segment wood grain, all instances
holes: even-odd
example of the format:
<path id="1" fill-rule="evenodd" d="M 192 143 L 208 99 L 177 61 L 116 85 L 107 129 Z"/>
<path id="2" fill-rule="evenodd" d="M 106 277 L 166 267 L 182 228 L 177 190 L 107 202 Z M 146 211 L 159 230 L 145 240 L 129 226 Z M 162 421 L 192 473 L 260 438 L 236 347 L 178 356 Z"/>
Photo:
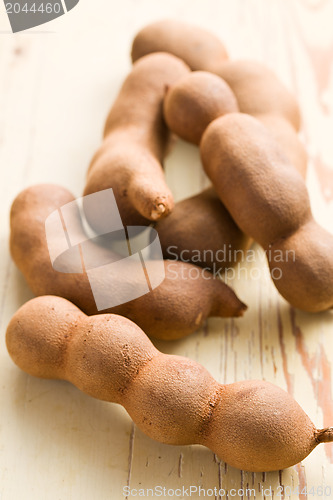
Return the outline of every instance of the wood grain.
<path id="1" fill-rule="evenodd" d="M 12 363 L 5 349 L 4 334 L 8 321 L 17 308 L 32 296 L 23 279 L 12 263 L 8 251 L 8 214 L 12 199 L 23 188 L 38 181 L 64 184 L 79 196 L 82 190 L 86 167 L 99 142 L 106 114 L 130 66 L 129 55 L 131 40 L 140 27 L 156 18 L 177 17 L 213 30 L 225 41 L 231 56 L 256 59 L 270 66 L 299 98 L 303 116 L 302 136 L 310 155 L 308 182 L 314 214 L 322 225 L 333 232 L 333 154 L 332 141 L 333 119 L 333 2 L 329 0 L 209 0 L 205 2 L 194 0 L 159 2 L 148 0 L 101 1 L 94 3 L 82 1 L 67 15 L 33 32 L 11 35 L 3 6 L 0 7 L 0 190 L 1 225 L 0 294 L 0 499 L 7 500 L 42 498 L 46 500 L 96 498 L 103 500 L 123 498 L 123 486 L 148 489 L 158 485 L 173 489 L 183 487 L 222 488 L 230 493 L 224 498 L 289 499 L 312 499 L 321 497 L 316 488 L 324 485 L 331 488 L 333 498 L 333 446 L 320 446 L 301 464 L 280 472 L 257 474 L 232 469 L 203 447 L 171 447 L 153 442 L 136 428 L 122 408 L 88 398 L 67 383 L 34 379 L 20 372 Z M 278 295 L 271 281 L 261 250 L 255 246 L 259 262 L 245 266 L 247 275 L 231 281 L 238 294 L 250 307 L 244 319 L 230 320 L 211 319 L 201 331 L 176 343 L 155 342 L 163 352 L 185 355 L 202 363 L 222 384 L 252 378 L 269 380 L 289 391 L 319 427 L 333 425 L 332 376 L 333 346 L 331 313 L 312 315 L 291 309 Z M 198 192 L 207 184 L 196 148 L 179 141 L 166 163 L 166 176 L 177 200 Z M 255 496 L 230 495 L 233 488 L 254 488 Z M 254 268 L 260 271 L 257 279 L 249 279 Z"/>

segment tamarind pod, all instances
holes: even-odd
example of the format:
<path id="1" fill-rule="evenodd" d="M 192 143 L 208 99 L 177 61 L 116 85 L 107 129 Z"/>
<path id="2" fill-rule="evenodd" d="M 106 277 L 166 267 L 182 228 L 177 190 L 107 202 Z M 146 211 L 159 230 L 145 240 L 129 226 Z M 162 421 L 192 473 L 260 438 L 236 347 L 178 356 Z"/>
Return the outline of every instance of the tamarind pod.
<path id="1" fill-rule="evenodd" d="M 184 60 L 189 67 L 193 70 L 208 70 L 213 65 L 222 62 L 228 58 L 226 50 L 220 39 L 208 31 L 181 21 L 172 19 L 165 19 L 149 24 L 138 32 L 133 41 L 131 54 L 133 62 L 150 53 L 157 52 L 168 52 Z"/>
<path id="2" fill-rule="evenodd" d="M 147 56 L 136 62 L 124 83 L 106 121 L 103 143 L 93 158 L 88 171 L 84 195 L 86 195 L 109 188 L 113 189 L 122 220 L 124 225 L 146 225 L 151 221 L 167 215 L 173 208 L 173 198 L 164 178 L 162 164 L 170 143 L 170 134 L 164 122 L 162 108 L 165 89 L 190 70 L 183 61 L 170 54 L 155 53 Z M 92 228 L 99 233 L 101 217 L 100 211 L 96 213 L 84 205 L 86 217 Z"/>
<path id="3" fill-rule="evenodd" d="M 240 113 L 226 115 L 213 121 L 208 127 L 203 135 L 200 147 L 204 167 L 222 201 L 240 229 L 260 243 L 267 252 L 274 282 L 281 294 L 293 306 L 311 312 L 317 312 L 333 307 L 333 236 L 316 224 L 312 216 L 309 198 L 305 184 L 299 172 L 291 168 L 287 157 L 268 131 L 256 118 Z"/>
<path id="4" fill-rule="evenodd" d="M 241 316 L 247 308 L 227 285 L 207 271 L 188 263 L 169 261 L 164 261 L 165 278 L 161 284 L 148 293 L 127 302 L 107 308 L 103 312 L 120 314 L 131 319 L 144 328 L 148 335 L 168 340 L 184 337 L 198 329 L 209 316 Z M 63 187 L 51 185 L 38 185 L 29 188 L 20 193 L 13 203 L 11 211 L 11 225 L 10 248 L 14 262 L 23 274 L 29 286 L 35 295 L 58 295 L 69 299 L 90 315 L 98 313 L 91 287 L 86 271 L 70 272 L 58 272 L 52 265 L 49 254 L 45 231 L 45 221 L 51 213 L 74 200 L 73 195 Z M 120 286 L 136 287 L 141 284 L 138 266 L 119 260 L 116 271 L 101 272 L 95 280 L 95 286 L 111 295 L 118 292 Z M 91 255 L 92 263 L 107 263 L 116 260 L 112 251 L 91 241 L 85 242 L 86 254 Z M 72 235 L 78 242 L 86 239 L 78 210 L 76 220 L 72 221 L 72 227 L 77 233 Z M 154 278 L 160 265 L 160 261 L 148 261 L 150 278 Z"/>
<path id="5" fill-rule="evenodd" d="M 177 445 L 201 444 L 208 447 L 229 465 L 242 469 L 261 472 L 282 469 L 300 462 L 320 443 L 333 441 L 333 428 L 317 429 L 299 405 L 288 393 L 268 382 L 252 380 L 223 385 L 219 384 L 202 365 L 184 357 L 163 354 L 155 348 L 140 328 L 127 319 L 116 315 L 85 316 L 78 308 L 66 300 L 58 297 L 45 296 L 33 299 L 20 308 L 14 315 L 7 328 L 6 341 L 8 351 L 13 360 L 21 369 L 34 376 L 48 378 L 65 379 L 90 396 L 123 405 L 137 426 L 149 437 L 166 444 Z"/>
<path id="6" fill-rule="evenodd" d="M 251 239 L 240 230 L 220 200 L 214 188 L 210 187 L 198 194 L 177 203 L 173 211 L 168 217 L 157 222 L 155 226 L 159 236 L 164 258 L 176 258 L 180 260 L 189 261 L 196 265 L 210 269 L 214 272 L 227 269 L 233 266 L 243 258 L 251 243 Z"/>

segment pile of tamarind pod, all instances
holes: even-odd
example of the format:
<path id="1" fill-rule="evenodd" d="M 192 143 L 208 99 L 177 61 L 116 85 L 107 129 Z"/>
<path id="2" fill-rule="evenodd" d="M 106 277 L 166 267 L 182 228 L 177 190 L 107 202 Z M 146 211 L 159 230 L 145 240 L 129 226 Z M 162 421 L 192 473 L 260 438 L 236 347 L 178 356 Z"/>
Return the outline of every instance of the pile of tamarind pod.
<path id="1" fill-rule="evenodd" d="M 192 69 L 199 70 L 184 76 L 168 88 L 164 104 L 164 115 L 169 128 L 183 139 L 199 144 L 204 168 L 222 202 L 236 223 L 243 232 L 263 246 L 266 251 L 273 281 L 281 295 L 293 306 L 309 312 L 323 311 L 333 307 L 333 236 L 322 228 L 314 221 L 304 180 L 307 156 L 297 134 L 300 124 L 300 113 L 296 101 L 270 70 L 256 63 L 245 61 L 226 61 L 221 47 L 218 51 L 218 40 L 213 35 L 201 33 L 197 58 L 193 62 L 189 48 L 185 51 L 183 44 L 191 45 L 198 37 L 196 29 L 188 27 L 188 39 L 182 39 L 183 23 L 163 21 L 148 26 L 139 32 L 133 43 L 132 58 L 137 61 L 143 54 L 164 50 L 183 58 Z M 230 112 L 234 101 L 232 92 L 236 97 L 240 111 Z M 214 39 L 216 50 L 209 54 Z"/>
<path id="2" fill-rule="evenodd" d="M 319 311 L 332 307 L 333 238 L 313 221 L 308 196 L 303 179 L 306 173 L 307 155 L 298 137 L 300 114 L 296 101 L 271 71 L 259 64 L 245 61 L 229 61 L 225 48 L 218 38 L 204 30 L 174 21 L 162 21 L 145 27 L 134 39 L 132 51 L 133 65 L 107 118 L 102 145 L 93 158 L 88 173 L 84 196 L 112 187 L 124 226 L 156 224 L 165 258 L 174 257 L 170 246 L 175 245 L 178 259 L 195 250 L 203 257 L 195 263 L 213 270 L 219 250 L 226 248 L 245 252 L 253 238 L 267 250 L 295 253 L 295 261 L 268 260 L 279 292 L 293 305 L 309 311 Z M 173 445 L 200 444 L 208 447 L 231 466 L 250 471 L 268 471 L 282 469 L 300 462 L 320 443 L 333 441 L 333 428 L 317 429 L 293 398 L 280 388 L 263 381 L 245 381 L 221 386 L 201 365 L 183 357 L 161 354 L 144 333 L 164 340 L 180 338 L 198 329 L 208 316 L 241 316 L 247 308 L 229 287 L 192 263 L 164 260 L 165 280 L 148 294 L 98 313 L 87 272 L 58 272 L 51 263 L 45 232 L 45 222 L 50 214 L 75 200 L 69 191 L 53 184 L 29 187 L 17 196 L 11 210 L 11 255 L 33 292 L 39 296 L 17 310 L 7 329 L 6 340 L 10 356 L 19 367 L 33 376 L 68 380 L 90 396 L 123 405 L 139 428 L 154 440 Z M 199 146 L 204 167 L 214 186 L 175 205 L 163 174 L 163 162 L 172 142 L 172 132 Z M 116 290 L 121 280 L 135 285 L 139 280 L 132 266 L 126 264 L 114 275 L 100 273 L 100 290 Z M 118 258 L 113 249 L 88 238 L 85 246 L 97 260 L 108 262 Z M 95 211 L 87 202 L 82 206 L 89 225 L 100 234 L 100 223 L 108 214 L 101 205 Z M 74 224 L 78 242 L 87 238 L 78 208 Z M 222 265 L 227 267 L 236 263 L 227 258 Z M 276 270 L 283 274 L 278 278 L 273 274 Z"/>
<path id="3" fill-rule="evenodd" d="M 166 444 L 179 445 L 198 444 L 205 445 L 231 466 L 250 471 L 268 471 L 282 469 L 300 462 L 320 443 L 333 441 L 333 428 L 317 429 L 295 400 L 286 392 L 270 383 L 262 381 L 246 381 L 225 385 L 218 384 L 203 366 L 187 358 L 163 354 L 156 349 L 142 330 L 128 319 L 111 314 L 88 317 L 75 306 L 63 298 L 45 296 L 33 299 L 20 308 L 13 317 L 8 327 L 6 336 L 7 348 L 14 362 L 22 369 L 33 376 L 67 380 L 84 392 L 93 397 L 123 405 L 137 426 L 150 437 Z"/>
<path id="4" fill-rule="evenodd" d="M 181 129 L 181 117 L 188 136 L 188 124 L 194 120 L 200 133 L 200 148 L 203 165 L 221 200 L 241 230 L 256 241 L 266 250 L 272 278 L 281 295 L 293 306 L 308 311 L 314 312 L 326 310 L 333 306 L 333 236 L 323 229 L 314 221 L 311 211 L 310 202 L 305 183 L 300 174 L 291 164 L 281 145 L 276 141 L 268 129 L 256 118 L 244 113 L 231 113 L 225 114 L 212 104 L 217 100 L 214 94 L 207 91 L 210 79 L 216 86 L 216 76 L 205 72 L 205 85 L 196 85 L 197 76 L 194 72 L 176 83 L 174 87 L 170 88 L 166 97 L 164 110 L 167 122 L 171 129 L 178 118 L 177 133 L 182 137 L 186 136 Z M 207 126 L 206 112 L 207 102 L 211 99 L 211 123 Z M 180 97 L 186 93 L 186 97 L 181 105 Z M 194 95 L 190 91 L 192 83 L 195 88 Z"/>
<path id="5" fill-rule="evenodd" d="M 189 261 L 215 271 L 219 271 L 237 263 L 228 257 L 238 251 L 244 251 L 249 247 L 250 239 L 243 234 L 232 220 L 213 189 L 185 203 L 174 205 L 173 198 L 164 178 L 163 169 L 163 161 L 171 145 L 171 134 L 165 123 L 163 115 L 163 102 L 166 89 L 191 72 L 189 65 L 174 55 L 166 53 L 163 48 L 161 52 L 146 55 L 136 62 L 123 84 L 118 96 L 111 109 L 105 124 L 104 139 L 101 146 L 93 157 L 88 171 L 84 195 L 88 195 L 112 187 L 116 198 L 118 208 L 124 225 L 144 225 L 154 221 L 165 221 L 165 226 L 157 226 L 165 259 L 185 251 L 190 251 Z M 101 222 L 107 215 L 99 205 L 96 211 L 84 204 L 85 215 L 89 224 L 95 231 L 99 232 Z M 208 250 L 207 256 L 215 256 L 224 248 L 228 249 L 224 260 L 214 264 L 214 257 L 201 260 L 192 260 L 191 250 Z M 207 42 L 207 33 L 199 29 L 195 31 L 197 39 L 189 52 L 194 59 L 198 56 L 198 47 L 201 38 Z M 224 112 L 238 111 L 238 105 L 234 94 L 229 89 L 229 101 Z M 185 208 L 191 210 L 191 218 L 187 212 L 184 222 L 189 223 L 193 231 L 189 242 L 189 225 L 185 232 L 179 218 Z M 174 252 L 168 252 L 174 241 L 173 233 L 168 230 L 170 226 L 179 229 L 176 240 L 176 248 Z M 226 57 L 223 45 L 218 40 L 215 53 L 219 52 L 222 59 Z M 219 233 L 217 237 L 212 238 L 212 230 Z M 212 52 L 215 43 L 213 38 L 210 48 Z M 201 222 L 205 215 L 205 225 Z M 227 93 L 229 88 L 225 83 Z M 205 248 L 201 247 L 205 241 Z M 208 43 L 211 38 L 208 34 Z M 194 236 L 201 234 L 200 238 Z"/>
<path id="6" fill-rule="evenodd" d="M 198 329 L 209 316 L 227 317 L 232 316 L 242 316 L 247 308 L 237 297 L 231 288 L 208 272 L 188 263 L 164 260 L 165 278 L 160 285 L 141 297 L 102 311 L 123 315 L 136 322 L 150 336 L 166 340 L 172 340 L 186 336 Z M 49 215 L 66 204 L 74 201 L 73 195 L 65 188 L 54 185 L 37 185 L 26 189 L 17 196 L 12 205 L 10 221 L 11 228 L 10 249 L 14 261 L 23 274 L 29 286 L 35 295 L 58 295 L 71 301 L 88 314 L 97 314 L 98 312 L 86 272 L 60 272 L 55 269 L 50 259 L 45 230 L 45 222 Z M 124 264 L 119 259 L 116 271 L 99 273 L 97 286 L 102 290 L 108 290 L 108 295 L 127 284 L 134 286 L 138 284 L 139 278 L 138 268 L 134 265 Z M 94 241 L 86 240 L 85 245 L 85 253 L 92 256 L 92 263 L 104 262 L 108 263 L 115 260 L 110 249 L 99 245 Z M 76 220 L 71 222 L 77 233 L 71 236 L 80 242 L 86 239 L 79 210 L 77 210 Z M 158 265 L 159 261 L 150 261 L 149 266 L 150 272 L 154 273 L 154 266 Z"/>
<path id="7" fill-rule="evenodd" d="M 190 68 L 180 59 L 168 53 L 156 53 L 144 57 L 138 61 L 125 81 L 106 121 L 104 141 L 91 162 L 84 194 L 88 195 L 107 188 L 113 188 L 123 225 L 144 225 L 167 215 L 173 207 L 173 199 L 164 179 L 162 161 L 170 145 L 170 133 L 163 118 L 163 102 L 166 88 L 190 72 Z M 151 336 L 162 339 L 171 340 L 188 335 L 199 328 L 209 316 L 235 317 L 243 315 L 246 307 L 236 296 L 233 291 L 207 272 L 187 263 L 165 261 L 165 278 L 162 284 L 146 295 L 103 311 L 119 313 L 133 320 Z M 97 310 L 87 275 L 83 273 L 67 273 L 57 272 L 50 261 L 45 234 L 44 223 L 50 213 L 74 199 L 71 194 L 56 186 L 36 186 L 21 193 L 13 203 L 11 215 L 11 254 L 35 295 L 53 294 L 62 296 L 72 301 L 88 314 L 97 314 Z M 214 239 L 215 244 L 214 251 L 227 246 L 232 256 L 234 250 L 248 248 L 249 241 L 235 224 L 213 190 L 210 195 L 202 194 L 200 207 L 195 198 L 191 203 L 193 227 L 197 234 L 202 233 L 201 220 L 203 209 L 211 220 L 211 228 L 207 224 L 207 216 L 202 241 L 207 241 L 206 236 L 211 235 L 212 227 L 220 229 L 219 237 Z M 105 218 L 109 216 L 103 204 L 98 204 L 93 207 L 83 199 L 83 206 L 86 218 L 92 228 L 99 233 Z M 101 289 L 116 290 L 120 280 L 136 283 L 137 273 L 125 268 L 121 276 L 100 275 Z M 235 98 L 228 112 L 238 108 Z M 201 266 L 214 270 L 213 266 L 198 262 Z M 78 222 L 77 231 L 83 234 L 83 229 Z M 103 250 L 92 246 L 92 250 L 99 253 Z M 193 238 L 193 247 L 199 246 Z M 226 266 L 231 263 L 227 261 L 222 264 Z"/>
<path id="8" fill-rule="evenodd" d="M 252 115 L 262 121 L 282 147 L 294 166 L 305 176 L 307 167 L 307 154 L 297 135 L 301 121 L 299 107 L 295 98 L 270 69 L 256 61 L 240 60 L 229 60 L 223 43 L 213 34 L 202 29 L 177 20 L 163 20 L 151 24 L 143 28 L 135 37 L 132 47 L 132 60 L 136 61 L 145 55 L 159 51 L 170 53 L 182 59 L 194 71 L 204 71 L 214 73 L 223 78 L 225 84 L 228 84 L 237 100 L 239 110 L 243 113 Z M 196 126 L 195 122 L 190 125 L 190 131 Z M 209 99 L 206 103 L 206 109 L 210 106 Z M 195 134 L 193 141 L 199 137 Z M 214 101 L 220 107 L 219 103 Z"/>
<path id="9" fill-rule="evenodd" d="M 300 126 L 300 111 L 296 100 L 275 74 L 263 65 L 253 61 L 229 61 L 223 43 L 211 33 L 200 28 L 175 20 L 166 20 L 156 22 L 143 28 L 135 37 L 132 48 L 132 58 L 134 62 L 148 54 L 160 51 L 168 52 L 183 59 L 194 72 L 191 76 L 183 75 L 185 82 L 176 85 L 176 90 L 169 92 L 164 105 L 165 109 L 185 106 L 189 97 L 193 113 L 190 117 L 188 105 L 184 113 L 178 112 L 176 118 L 171 114 L 165 113 L 169 128 L 186 140 L 198 144 L 204 128 L 216 117 L 229 112 L 238 111 L 253 115 L 265 125 L 279 144 L 290 161 L 290 166 L 296 168 L 305 179 L 308 158 L 304 147 L 297 134 Z M 230 249 L 230 255 L 239 255 L 248 248 L 251 240 L 248 236 L 241 237 L 241 231 L 231 229 L 230 236 L 225 241 L 220 235 L 227 236 L 230 229 L 229 216 L 224 217 L 226 209 L 217 210 L 217 194 L 211 189 L 209 198 L 205 193 L 192 201 L 200 201 L 201 213 L 190 200 L 179 203 L 167 218 L 160 219 L 155 227 L 158 231 L 165 257 L 188 255 L 190 259 L 199 250 L 202 257 L 201 261 L 195 258 L 192 262 L 211 269 L 221 269 L 237 263 L 237 258 L 223 262 L 215 258 L 224 246 Z M 201 221 L 206 213 L 206 224 L 200 224 L 200 238 L 193 237 L 190 231 L 184 231 L 185 221 L 181 222 L 180 218 L 184 209 L 192 209 L 185 222 L 197 231 L 198 227 L 197 221 Z M 196 110 L 199 105 L 201 110 L 200 123 L 196 121 Z M 208 77 L 206 71 L 215 73 L 222 78 Z M 216 240 L 212 236 L 213 228 L 219 228 L 214 232 Z M 203 249 L 202 242 L 206 242 Z"/>

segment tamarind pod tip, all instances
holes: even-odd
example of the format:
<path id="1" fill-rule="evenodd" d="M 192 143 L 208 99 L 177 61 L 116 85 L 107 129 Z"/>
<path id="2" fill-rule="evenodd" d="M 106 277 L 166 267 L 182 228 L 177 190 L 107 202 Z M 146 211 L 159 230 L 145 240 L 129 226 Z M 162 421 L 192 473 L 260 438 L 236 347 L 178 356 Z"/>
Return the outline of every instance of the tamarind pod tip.
<path id="1" fill-rule="evenodd" d="M 153 211 L 152 209 L 151 216 L 152 220 L 157 220 L 164 214 L 166 210 L 166 206 L 162 203 L 161 203 L 157 205 L 157 206 Z"/>
<path id="2" fill-rule="evenodd" d="M 239 309 L 235 316 L 238 317 L 243 317 L 245 312 L 248 310 L 248 307 L 245 303 L 241 302 Z"/>
<path id="3" fill-rule="evenodd" d="M 216 292 L 221 294 L 214 304 L 214 300 L 210 311 L 210 317 L 219 317 L 223 318 L 230 317 L 242 317 L 248 308 L 249 307 L 240 300 L 233 290 L 229 288 L 224 282 L 220 282 L 221 288 L 216 289 Z"/>
<path id="4" fill-rule="evenodd" d="M 333 442 L 333 427 L 330 427 L 322 429 L 317 429 L 315 436 L 316 441 L 319 445 L 319 443 L 324 443 Z"/>

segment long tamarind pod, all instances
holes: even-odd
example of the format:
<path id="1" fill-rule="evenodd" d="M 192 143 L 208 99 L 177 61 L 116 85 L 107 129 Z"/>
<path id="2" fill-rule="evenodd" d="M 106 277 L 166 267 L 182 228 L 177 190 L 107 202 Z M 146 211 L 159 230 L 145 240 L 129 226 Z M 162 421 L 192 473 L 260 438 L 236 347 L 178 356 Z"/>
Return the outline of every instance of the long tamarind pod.
<path id="1" fill-rule="evenodd" d="M 93 397 L 123 405 L 138 427 L 151 438 L 166 444 L 185 445 L 195 443 L 207 446 L 222 459 L 232 466 L 251 471 L 266 471 L 282 469 L 300 462 L 321 442 L 333 441 L 333 428 L 318 430 L 294 399 L 280 388 L 264 381 L 247 381 L 226 385 L 219 384 L 202 365 L 183 357 L 163 354 L 155 348 L 141 329 L 126 318 L 114 315 L 86 316 L 74 305 L 62 298 L 45 296 L 31 300 L 18 310 L 9 324 L 6 336 L 7 348 L 13 360 L 21 369 L 34 376 L 68 380 L 81 390 Z"/>

